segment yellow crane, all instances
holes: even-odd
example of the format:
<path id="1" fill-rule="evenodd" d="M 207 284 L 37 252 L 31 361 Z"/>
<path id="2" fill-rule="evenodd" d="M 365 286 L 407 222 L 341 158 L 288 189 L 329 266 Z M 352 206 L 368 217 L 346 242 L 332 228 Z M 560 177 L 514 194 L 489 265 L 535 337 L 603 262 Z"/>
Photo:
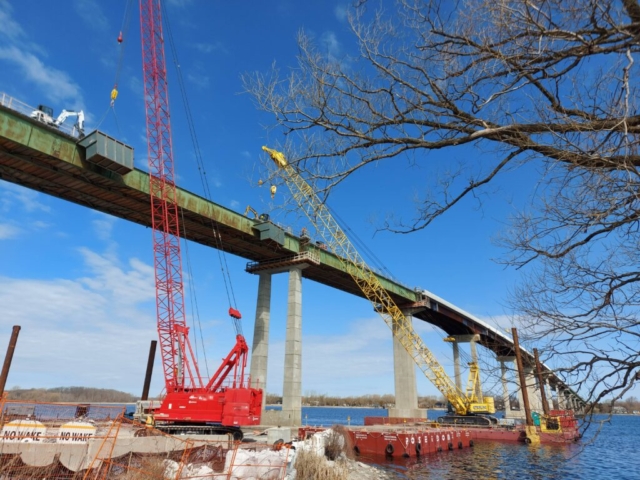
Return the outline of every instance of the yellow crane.
<path id="1" fill-rule="evenodd" d="M 381 284 L 377 276 L 365 262 L 314 190 L 298 173 L 281 152 L 262 146 L 263 150 L 268 153 L 279 169 L 284 173 L 283 178 L 290 190 L 295 201 L 307 216 L 325 242 L 327 249 L 335 254 L 366 297 L 372 302 L 376 311 L 380 314 L 395 336 L 424 374 L 444 396 L 452 406 L 456 415 L 443 417 L 443 421 L 466 423 L 486 423 L 496 421 L 491 417 L 483 417 L 476 414 L 495 414 L 494 402 L 492 397 L 477 399 L 473 393 L 467 394 L 461 391 L 450 378 L 432 353 L 413 329 L 411 323 Z M 471 364 L 469 383 L 474 385 L 478 380 L 478 365 Z"/>

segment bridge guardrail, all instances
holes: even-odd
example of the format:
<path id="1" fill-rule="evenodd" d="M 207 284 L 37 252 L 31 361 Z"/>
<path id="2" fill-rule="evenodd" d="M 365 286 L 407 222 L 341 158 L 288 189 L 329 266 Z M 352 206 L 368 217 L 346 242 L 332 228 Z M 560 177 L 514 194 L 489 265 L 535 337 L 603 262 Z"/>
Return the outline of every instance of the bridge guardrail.
<path id="1" fill-rule="evenodd" d="M 38 109 L 26 104 L 3 92 L 0 92 L 0 105 L 33 119 L 34 118 L 33 113 L 39 110 Z M 50 123 L 40 122 L 42 124 L 60 131 L 70 136 L 78 138 L 80 133 L 73 127 L 69 125 L 57 125 Z"/>

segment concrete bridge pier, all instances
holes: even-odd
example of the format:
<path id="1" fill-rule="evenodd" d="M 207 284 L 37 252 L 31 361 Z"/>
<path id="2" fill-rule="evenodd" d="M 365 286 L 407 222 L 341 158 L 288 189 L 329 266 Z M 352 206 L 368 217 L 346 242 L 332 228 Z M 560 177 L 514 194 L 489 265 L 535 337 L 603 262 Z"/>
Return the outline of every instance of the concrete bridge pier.
<path id="1" fill-rule="evenodd" d="M 560 409 L 569 409 L 568 401 L 567 392 L 564 388 L 560 388 L 558 395 Z"/>
<path id="2" fill-rule="evenodd" d="M 260 272 L 259 277 L 258 294 L 255 319 L 252 350 L 250 368 L 251 386 L 254 388 L 259 388 L 263 389 L 262 407 L 262 413 L 264 417 L 266 398 L 267 372 L 269 335 L 271 294 L 272 274 L 268 272 Z"/>
<path id="3" fill-rule="evenodd" d="M 550 404 L 550 409 L 555 410 L 560 409 L 559 399 L 558 394 L 558 385 L 550 382 L 549 385 L 551 391 Z"/>
<path id="4" fill-rule="evenodd" d="M 477 343 L 480 339 L 480 335 L 474 334 L 472 335 L 454 335 L 446 338 L 445 340 L 452 343 L 454 363 L 454 378 L 456 386 L 460 391 L 464 393 L 466 388 L 462 383 L 460 358 L 459 349 L 459 343 L 470 343 L 471 360 L 478 366 Z M 482 382 L 480 378 L 476 385 L 475 394 L 479 402 L 483 402 Z"/>
<path id="5" fill-rule="evenodd" d="M 416 364 L 412 358 L 394 334 L 393 339 L 394 365 L 395 397 L 395 407 L 388 410 L 388 417 L 405 418 L 427 418 L 427 410 L 418 408 L 418 399 L 416 381 Z M 406 322 L 412 325 L 412 314 L 416 312 L 415 308 L 402 309 Z"/>
<path id="6" fill-rule="evenodd" d="M 302 270 L 311 264 L 319 264 L 319 259 L 311 254 L 304 252 L 297 255 L 261 263 L 252 263 L 247 266 L 246 271 L 259 275 L 258 295 L 250 372 L 252 385 L 263 389 L 262 424 L 289 426 L 302 425 L 301 407 L 302 391 L 301 379 L 302 363 Z M 272 274 L 289 272 L 287 318 L 285 345 L 285 356 L 282 411 L 265 411 L 267 376 L 268 351 Z"/>
<path id="7" fill-rule="evenodd" d="M 540 390 L 538 386 L 533 367 L 527 366 L 529 367 L 524 367 L 525 378 L 530 407 L 532 412 L 543 413 L 542 400 Z"/>
<path id="8" fill-rule="evenodd" d="M 505 405 L 505 418 L 518 419 L 525 419 L 524 403 L 522 393 L 519 384 L 519 379 L 515 367 L 515 356 L 498 356 L 497 359 L 501 365 L 501 380 L 503 388 L 503 397 Z M 519 406 L 518 410 L 511 409 L 510 392 L 508 387 L 509 381 L 507 377 L 508 371 L 515 372 L 514 378 Z M 507 367 L 506 363 L 511 363 L 513 367 Z"/>
<path id="9" fill-rule="evenodd" d="M 458 390 L 462 392 L 463 391 L 462 382 L 460 360 L 460 354 L 458 341 L 454 340 L 452 343 L 453 356 L 454 364 L 454 378 L 455 384 Z"/>
<path id="10" fill-rule="evenodd" d="M 301 271 L 305 266 L 298 265 L 291 268 L 289 272 L 287 320 L 285 347 L 285 357 L 283 391 L 283 398 L 280 424 L 288 426 L 302 425 L 301 408 L 302 389 L 301 382 L 302 358 L 302 278 Z"/>
<path id="11" fill-rule="evenodd" d="M 544 380 L 545 387 L 545 391 L 547 402 L 548 409 L 549 411 L 555 408 L 552 393 L 551 386 L 551 382 L 547 379 Z"/>

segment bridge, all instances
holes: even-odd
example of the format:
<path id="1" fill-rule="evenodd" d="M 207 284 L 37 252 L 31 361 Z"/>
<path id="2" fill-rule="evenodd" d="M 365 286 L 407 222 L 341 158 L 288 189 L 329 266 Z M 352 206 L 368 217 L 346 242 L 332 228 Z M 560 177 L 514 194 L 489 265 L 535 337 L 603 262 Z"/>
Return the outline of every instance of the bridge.
<path id="1" fill-rule="evenodd" d="M 68 133 L 29 118 L 28 111 L 17 111 L 15 105 L 7 106 L 6 96 L 0 95 L 0 179 L 17 184 L 148 227 L 151 223 L 148 174 L 133 167 L 133 152 L 128 156 L 126 145 L 99 132 L 94 132 L 80 141 Z M 250 218 L 209 201 L 191 192 L 178 188 L 177 199 L 186 239 L 248 259 L 247 271 L 260 275 L 260 281 L 252 360 L 252 378 L 265 379 L 268 345 L 259 343 L 269 312 L 264 310 L 264 298 L 270 295 L 270 275 L 282 272 L 288 272 L 363 298 L 363 294 L 336 256 L 306 238 L 302 238 L 274 223 Z M 408 316 L 437 326 L 452 337 L 456 383 L 461 386 L 458 342 L 470 342 L 474 356 L 476 343 L 493 351 L 502 365 L 504 395 L 507 400 L 509 395 L 505 379 L 505 362 L 512 362 L 515 356 L 514 346 L 511 338 L 477 318 L 426 290 L 407 287 L 392 279 L 378 275 L 383 286 Z M 417 407 L 415 391 L 415 376 L 411 358 L 398 350 L 394 341 L 397 416 L 410 416 Z M 544 376 L 556 398 L 555 403 L 558 408 L 578 408 L 582 403 L 581 398 L 547 367 L 543 365 Z M 299 372 L 292 371 L 289 383 L 286 371 L 284 401 L 287 397 L 287 388 L 291 388 L 293 417 L 301 396 Z M 521 349 L 528 377 L 532 379 L 533 355 L 525 349 Z M 112 162 L 106 153 L 100 151 L 101 146 L 107 149 L 114 148 L 120 160 Z M 527 389 L 532 388 L 530 397 L 537 398 L 535 381 L 527 382 Z M 290 277 L 290 294 L 296 291 L 300 278 L 292 282 Z M 300 312 L 289 315 L 300 317 Z"/>

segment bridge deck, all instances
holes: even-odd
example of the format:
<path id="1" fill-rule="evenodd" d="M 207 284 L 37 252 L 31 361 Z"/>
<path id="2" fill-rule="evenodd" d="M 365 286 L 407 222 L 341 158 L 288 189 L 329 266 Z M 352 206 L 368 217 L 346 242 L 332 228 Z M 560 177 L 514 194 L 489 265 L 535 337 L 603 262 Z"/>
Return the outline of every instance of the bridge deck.
<path id="1" fill-rule="evenodd" d="M 84 148 L 76 143 L 76 139 L 62 132 L 0 105 L 0 179 L 14 183 L 149 227 L 151 222 L 148 173 L 135 169 L 123 176 L 86 161 Z M 221 235 L 222 250 L 254 262 L 264 262 L 301 253 L 303 240 L 275 225 L 269 225 L 270 232 L 264 232 L 264 222 L 251 219 L 183 189 L 178 189 L 178 202 L 187 239 L 198 243 L 216 248 L 219 244 L 213 236 L 213 224 Z M 472 316 L 426 291 L 412 289 L 379 275 L 381 283 L 390 293 L 398 305 L 425 305 L 424 309 L 413 316 L 437 326 L 450 335 L 479 334 L 481 344 L 501 356 L 513 356 L 513 345 L 510 338 Z M 303 277 L 361 297 L 363 294 L 335 256 L 315 245 L 307 247 L 319 256 L 320 262 L 302 270 Z M 525 358 L 533 365 L 533 359 L 529 352 L 523 351 Z"/>

